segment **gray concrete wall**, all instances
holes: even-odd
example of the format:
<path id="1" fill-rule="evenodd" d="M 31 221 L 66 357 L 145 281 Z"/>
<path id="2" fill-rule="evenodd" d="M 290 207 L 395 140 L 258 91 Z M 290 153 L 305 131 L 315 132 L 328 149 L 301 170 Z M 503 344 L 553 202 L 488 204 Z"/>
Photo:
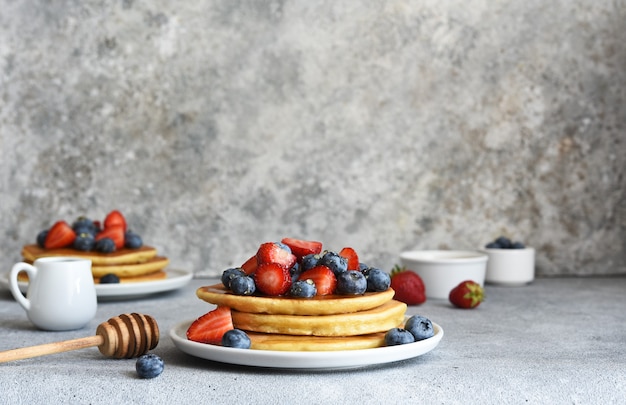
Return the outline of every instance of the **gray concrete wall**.
<path id="1" fill-rule="evenodd" d="M 70 221 L 81 214 L 99 218 L 115 207 L 125 213 L 132 227 L 172 260 L 173 266 L 213 275 L 248 258 L 261 242 L 288 236 L 321 240 L 330 250 L 352 245 L 366 262 L 391 268 L 402 249 L 477 248 L 503 233 L 537 248 L 537 270 L 540 275 L 626 273 L 626 1 L 567 0 L 555 1 L 255 1 L 85 1 L 49 2 L 0 0 L 0 230 L 0 262 L 4 270 L 20 258 L 19 249 L 58 218 Z"/>

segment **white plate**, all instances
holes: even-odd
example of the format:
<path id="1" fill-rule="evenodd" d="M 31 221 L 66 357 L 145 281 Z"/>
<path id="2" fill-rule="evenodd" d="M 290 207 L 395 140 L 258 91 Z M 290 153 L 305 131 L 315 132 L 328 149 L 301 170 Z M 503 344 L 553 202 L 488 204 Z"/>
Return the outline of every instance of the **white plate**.
<path id="1" fill-rule="evenodd" d="M 192 279 L 193 273 L 182 270 L 166 269 L 167 278 L 159 280 L 131 283 L 99 284 L 95 285 L 97 296 L 99 301 L 122 300 L 126 300 L 138 298 L 157 293 L 175 290 L 184 286 Z M 9 288 L 8 272 L 0 276 L 0 283 Z M 28 282 L 17 282 L 22 294 L 26 294 L 28 286 Z"/>
<path id="2" fill-rule="evenodd" d="M 190 355 L 201 358 L 220 362 L 238 365 L 275 368 L 304 369 L 325 369 L 346 368 L 388 363 L 413 358 L 424 354 L 434 349 L 443 337 L 444 331 L 438 324 L 433 323 L 435 335 L 428 339 L 409 344 L 368 349 L 340 351 L 300 351 L 296 352 L 240 349 L 231 348 L 191 341 L 186 338 L 186 332 L 192 321 L 188 321 L 179 324 L 170 330 L 170 336 L 178 349 Z"/>

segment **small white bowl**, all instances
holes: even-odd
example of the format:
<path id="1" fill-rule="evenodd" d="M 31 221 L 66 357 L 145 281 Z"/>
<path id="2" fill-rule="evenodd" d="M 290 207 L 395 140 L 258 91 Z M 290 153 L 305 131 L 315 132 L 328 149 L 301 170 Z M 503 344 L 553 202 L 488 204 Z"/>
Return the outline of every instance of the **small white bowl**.
<path id="1" fill-rule="evenodd" d="M 527 284 L 534 280 L 535 272 L 535 249 L 527 247 L 523 249 L 484 249 L 484 251 L 489 257 L 485 279 L 487 283 L 492 284 L 515 286 L 519 286 Z"/>
<path id="2" fill-rule="evenodd" d="M 472 251 L 434 250 L 427 251 L 409 251 L 401 253 L 400 258 L 402 265 L 418 274 L 424 282 L 427 298 L 442 299 L 448 299 L 449 292 L 461 282 L 467 280 L 471 280 L 482 286 L 484 285 L 488 257 L 484 252 Z"/>

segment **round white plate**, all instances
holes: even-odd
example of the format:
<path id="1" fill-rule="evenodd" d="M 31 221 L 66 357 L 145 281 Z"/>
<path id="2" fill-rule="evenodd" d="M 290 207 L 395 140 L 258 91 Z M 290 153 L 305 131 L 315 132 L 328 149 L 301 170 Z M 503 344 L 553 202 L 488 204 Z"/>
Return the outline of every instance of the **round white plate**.
<path id="1" fill-rule="evenodd" d="M 166 269 L 167 278 L 159 280 L 131 283 L 99 284 L 95 285 L 97 297 L 99 301 L 112 300 L 125 300 L 138 298 L 157 293 L 175 290 L 184 286 L 192 279 L 193 273 L 184 270 Z M 0 283 L 9 288 L 8 272 L 0 276 Z M 28 288 L 28 282 L 17 282 L 21 292 L 25 295 Z"/>
<path id="2" fill-rule="evenodd" d="M 438 324 L 433 323 L 435 335 L 428 339 L 409 344 L 368 349 L 341 351 L 300 351 L 296 352 L 240 349 L 231 348 L 191 341 L 186 338 L 186 332 L 193 321 L 187 321 L 177 325 L 170 330 L 170 336 L 177 348 L 190 355 L 201 358 L 220 362 L 238 365 L 275 368 L 304 369 L 323 369 L 346 368 L 389 363 L 416 357 L 424 354 L 434 349 L 443 337 L 444 331 Z"/>

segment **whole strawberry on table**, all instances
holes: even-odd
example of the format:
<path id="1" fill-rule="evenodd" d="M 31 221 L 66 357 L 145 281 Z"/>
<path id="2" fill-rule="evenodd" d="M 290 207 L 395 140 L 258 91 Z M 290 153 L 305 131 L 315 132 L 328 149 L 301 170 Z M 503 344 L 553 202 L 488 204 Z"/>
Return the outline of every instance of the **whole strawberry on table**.
<path id="1" fill-rule="evenodd" d="M 484 299 L 484 288 L 477 283 L 471 280 L 465 280 L 450 291 L 449 296 L 449 300 L 455 307 L 466 309 L 477 308 Z"/>

